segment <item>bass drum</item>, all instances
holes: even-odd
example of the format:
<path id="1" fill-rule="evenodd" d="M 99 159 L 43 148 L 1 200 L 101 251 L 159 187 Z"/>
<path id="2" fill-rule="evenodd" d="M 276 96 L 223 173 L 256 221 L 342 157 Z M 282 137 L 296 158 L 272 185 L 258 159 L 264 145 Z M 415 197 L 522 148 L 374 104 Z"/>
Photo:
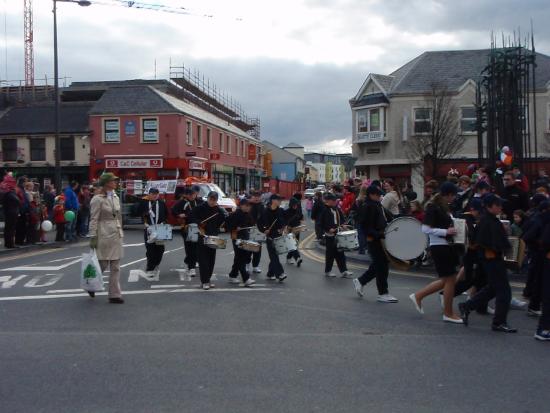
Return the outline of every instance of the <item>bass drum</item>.
<path id="1" fill-rule="evenodd" d="M 421 256 L 428 246 L 428 236 L 422 232 L 422 224 L 414 218 L 410 217 L 399 217 L 390 222 L 385 229 L 385 248 L 388 254 L 397 259 L 404 261 L 413 260 Z"/>

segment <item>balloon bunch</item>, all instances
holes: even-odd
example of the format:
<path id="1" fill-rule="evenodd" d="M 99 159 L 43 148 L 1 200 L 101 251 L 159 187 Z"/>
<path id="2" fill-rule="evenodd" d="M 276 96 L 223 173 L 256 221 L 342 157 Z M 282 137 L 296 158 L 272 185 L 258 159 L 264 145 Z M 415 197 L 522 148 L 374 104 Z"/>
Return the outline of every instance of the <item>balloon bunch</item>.
<path id="1" fill-rule="evenodd" d="M 513 154 L 511 150 L 508 146 L 505 146 L 501 149 L 500 154 L 500 160 L 502 164 L 507 166 L 511 166 L 513 161 Z"/>

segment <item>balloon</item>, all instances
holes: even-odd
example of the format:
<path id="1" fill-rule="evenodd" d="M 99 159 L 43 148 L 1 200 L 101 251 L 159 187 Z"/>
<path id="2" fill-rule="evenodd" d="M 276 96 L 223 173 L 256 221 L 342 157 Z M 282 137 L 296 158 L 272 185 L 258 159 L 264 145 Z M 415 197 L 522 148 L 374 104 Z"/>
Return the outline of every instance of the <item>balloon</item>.
<path id="1" fill-rule="evenodd" d="M 52 230 L 53 229 L 53 225 L 51 221 L 47 220 L 44 220 L 41 225 L 41 229 L 46 232 L 48 232 Z"/>
<path id="2" fill-rule="evenodd" d="M 75 213 L 72 211 L 66 211 L 64 215 L 65 221 L 72 222 L 75 218 Z"/>

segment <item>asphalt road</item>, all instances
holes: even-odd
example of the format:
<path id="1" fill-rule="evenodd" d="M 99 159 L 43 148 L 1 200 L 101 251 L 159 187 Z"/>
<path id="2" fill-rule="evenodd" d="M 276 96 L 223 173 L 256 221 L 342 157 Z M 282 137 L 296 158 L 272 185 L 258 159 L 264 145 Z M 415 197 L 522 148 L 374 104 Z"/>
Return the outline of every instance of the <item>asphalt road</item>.
<path id="1" fill-rule="evenodd" d="M 246 289 L 228 285 L 226 275 L 233 258 L 231 250 L 218 251 L 216 289 L 205 292 L 198 289 L 199 280 L 181 281 L 176 270 L 184 259 L 179 236 L 168 245 L 159 282 L 129 278 L 129 270 L 143 267 L 145 254 L 141 231 L 127 231 L 122 273 L 125 305 L 108 305 L 105 295 L 91 299 L 79 289 L 80 254 L 87 249 L 82 245 L 30 251 L 0 257 L 0 412 L 448 412 L 549 412 L 550 394 L 548 390 L 550 347 L 533 339 L 536 322 L 521 311 L 511 311 L 510 323 L 521 330 L 516 336 L 490 332 L 490 317 L 472 315 L 470 328 L 442 323 L 437 297 L 427 298 L 424 317 L 415 312 L 406 296 L 430 281 L 424 275 L 400 273 L 390 276 L 390 291 L 401 300 L 398 304 L 377 304 L 375 286 L 368 287 L 366 297 L 360 300 L 353 291 L 351 280 L 325 278 L 318 251 L 309 249 L 301 269 L 287 264 L 288 279 L 282 284 L 266 281 L 262 273 L 255 288 Z M 363 269 L 353 264 L 356 273 Z M 264 253 L 263 268 L 268 266 Z"/>

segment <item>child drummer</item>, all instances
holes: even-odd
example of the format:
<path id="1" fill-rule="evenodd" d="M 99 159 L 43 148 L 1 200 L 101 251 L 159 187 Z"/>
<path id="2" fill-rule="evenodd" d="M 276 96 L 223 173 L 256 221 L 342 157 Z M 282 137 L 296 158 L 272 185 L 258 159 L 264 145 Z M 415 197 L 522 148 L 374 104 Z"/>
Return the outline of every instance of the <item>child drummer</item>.
<path id="1" fill-rule="evenodd" d="M 251 212 L 251 205 L 248 199 L 245 198 L 240 201 L 238 209 L 228 217 L 228 228 L 230 232 L 234 251 L 234 260 L 232 268 L 229 274 L 229 282 L 235 284 L 239 284 L 238 275 L 239 271 L 245 287 L 250 287 L 256 282 L 250 276 L 246 268 L 247 264 L 251 258 L 252 252 L 240 248 L 237 244 L 237 240 L 249 240 L 250 232 L 250 228 L 255 224 Z"/>
<path id="2" fill-rule="evenodd" d="M 337 249 L 336 234 L 341 228 L 344 218 L 343 213 L 336 206 L 337 199 L 335 195 L 329 192 L 325 197 L 325 202 L 326 206 L 321 213 L 320 220 L 321 227 L 324 232 L 326 242 L 325 255 L 325 275 L 328 277 L 336 277 L 331 271 L 335 260 L 343 278 L 352 277 L 352 272 L 347 269 L 346 259 L 344 251 Z"/>
<path id="3" fill-rule="evenodd" d="M 270 261 L 268 271 L 266 275 L 268 280 L 273 280 L 277 279 L 280 282 L 284 281 L 287 277 L 279 260 L 279 256 L 274 245 L 274 239 L 283 235 L 285 228 L 285 223 L 283 211 L 280 207 L 281 200 L 282 198 L 277 194 L 273 194 L 270 198 L 268 206 L 263 212 L 257 225 L 260 231 L 266 235 L 267 239 L 266 244 Z"/>
<path id="4" fill-rule="evenodd" d="M 303 224 L 304 220 L 301 204 L 299 199 L 293 197 L 289 200 L 289 204 L 288 208 L 284 212 L 284 217 L 287 224 L 291 233 L 294 228 L 298 227 Z M 287 253 L 287 264 L 292 264 L 293 258 L 297 267 L 300 267 L 302 263 L 302 259 L 297 247 L 296 250 L 291 251 Z M 300 239 L 300 232 L 295 232 L 294 234 L 298 243 Z"/>

